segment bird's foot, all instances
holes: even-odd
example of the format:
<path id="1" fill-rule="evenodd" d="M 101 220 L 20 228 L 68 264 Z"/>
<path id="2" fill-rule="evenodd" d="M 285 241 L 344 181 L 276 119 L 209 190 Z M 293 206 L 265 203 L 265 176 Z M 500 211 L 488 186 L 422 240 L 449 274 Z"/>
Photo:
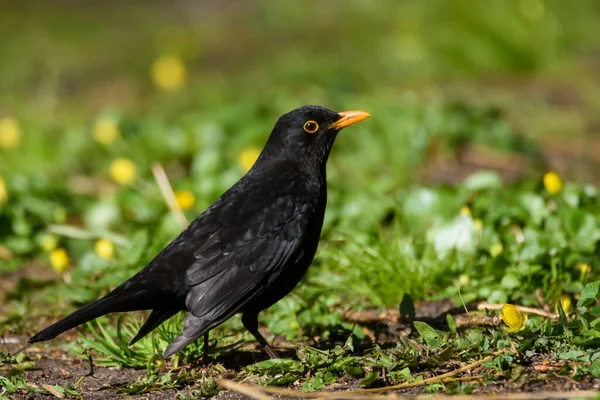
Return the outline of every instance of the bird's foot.
<path id="1" fill-rule="evenodd" d="M 269 346 L 271 345 L 266 344 L 264 347 L 264 351 L 268 354 L 271 359 L 278 359 L 280 358 L 278 354 Z"/>

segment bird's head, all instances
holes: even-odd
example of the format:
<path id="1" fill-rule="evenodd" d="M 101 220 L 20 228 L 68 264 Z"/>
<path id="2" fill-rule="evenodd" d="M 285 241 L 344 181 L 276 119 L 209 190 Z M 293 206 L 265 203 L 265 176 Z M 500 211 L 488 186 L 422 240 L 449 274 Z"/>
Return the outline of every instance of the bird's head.
<path id="1" fill-rule="evenodd" d="M 324 166 L 339 130 L 369 117 L 369 113 L 362 111 L 354 111 L 336 112 L 320 106 L 303 106 L 288 113 L 279 118 L 259 159 L 261 161 L 274 158 L 279 159 L 284 158 L 288 160 L 297 161 L 303 164 Z"/>

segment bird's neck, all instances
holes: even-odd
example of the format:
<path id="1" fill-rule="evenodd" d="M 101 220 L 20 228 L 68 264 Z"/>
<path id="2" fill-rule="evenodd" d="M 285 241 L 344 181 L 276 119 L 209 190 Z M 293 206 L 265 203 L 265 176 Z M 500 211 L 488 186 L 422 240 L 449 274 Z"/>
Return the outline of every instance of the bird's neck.
<path id="1" fill-rule="evenodd" d="M 296 158 L 292 159 L 285 157 L 280 157 L 277 159 L 264 159 L 268 162 L 257 162 L 248 173 L 250 175 L 255 175 L 260 181 L 269 180 L 275 189 L 286 191 L 290 190 L 294 191 L 301 189 L 300 191 L 312 197 L 316 200 L 326 194 L 326 173 L 325 164 L 321 165 L 317 165 L 311 164 L 311 160 L 299 160 Z"/>

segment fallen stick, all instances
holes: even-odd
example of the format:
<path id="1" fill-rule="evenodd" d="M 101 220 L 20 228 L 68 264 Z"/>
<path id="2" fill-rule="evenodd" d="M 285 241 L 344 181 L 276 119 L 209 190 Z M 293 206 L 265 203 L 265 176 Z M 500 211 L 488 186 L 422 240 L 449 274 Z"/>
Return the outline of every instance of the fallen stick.
<path id="1" fill-rule="evenodd" d="M 437 400 L 441 399 L 464 400 L 472 400 L 476 399 L 487 400 L 547 400 L 558 399 L 562 400 L 567 399 L 596 399 L 598 392 L 589 390 L 591 391 L 550 392 L 545 392 L 509 393 L 487 394 L 463 395 L 445 395 L 439 394 L 425 395 L 421 395 L 414 397 L 414 400 Z"/>
<path id="2" fill-rule="evenodd" d="M 164 169 L 160 163 L 156 162 L 152 167 L 153 174 L 163 197 L 168 207 L 183 231 L 187 227 L 189 222 L 186 217 L 183 211 L 178 203 L 175 195 L 169 180 Z M 206 332 L 203 336 L 204 359 L 207 360 L 208 352 L 209 332 Z"/>
<path id="3" fill-rule="evenodd" d="M 152 171 L 159 188 L 164 199 L 171 212 L 179 224 L 182 230 L 188 226 L 188 221 L 183 211 L 177 202 L 176 198 L 167 176 L 164 169 L 160 163 L 154 163 L 152 167 Z"/>
<path id="4" fill-rule="evenodd" d="M 285 389 L 281 388 L 265 387 L 257 385 L 253 385 L 243 384 L 225 379 L 218 382 L 222 386 L 230 390 L 237 391 L 244 394 L 249 394 L 236 389 L 239 388 L 251 388 L 255 391 L 259 391 L 281 396 L 285 396 L 297 398 L 334 399 L 363 400 L 362 399 L 376 400 L 379 399 L 385 400 L 396 399 L 400 400 L 409 398 L 395 393 L 384 394 L 386 395 L 354 393 L 354 391 L 307 392 L 299 390 Z M 476 376 L 453 378 L 445 378 L 442 383 L 461 382 L 483 379 L 484 376 Z M 231 385 L 233 383 L 237 385 Z"/>
<path id="5" fill-rule="evenodd" d="M 454 370 L 441 375 L 425 379 L 421 381 L 410 382 L 406 382 L 396 385 L 381 388 L 363 389 L 348 392 L 350 393 L 373 393 L 406 388 L 416 387 L 431 383 L 444 382 L 444 379 L 452 377 L 456 375 L 474 368 L 492 359 L 496 356 L 502 353 L 502 351 L 498 351 L 482 359 Z"/>
<path id="6" fill-rule="evenodd" d="M 260 400 L 269 400 L 274 398 L 261 391 L 262 387 L 255 385 L 251 385 L 243 384 L 230 380 L 223 379 L 219 381 L 219 385 L 229 390 L 237 392 L 251 397 Z"/>
<path id="7" fill-rule="evenodd" d="M 535 308 L 517 305 L 515 306 L 518 310 L 522 312 L 540 316 L 552 319 L 558 318 L 558 314 Z M 492 310 L 496 311 L 497 310 L 501 310 L 504 304 L 492 304 L 484 302 L 477 304 L 477 310 L 479 311 Z"/>
<path id="8" fill-rule="evenodd" d="M 337 399 L 364 399 L 366 394 L 381 393 L 389 391 L 422 386 L 432 383 L 446 383 L 456 381 L 483 379 L 483 376 L 477 376 L 458 378 L 453 377 L 456 375 L 474 368 L 492 359 L 503 351 L 498 351 L 487 357 L 444 374 L 419 381 L 401 383 L 396 385 L 378 388 L 350 390 L 351 391 L 327 392 L 323 391 L 319 392 L 306 392 L 297 390 L 268 387 L 264 387 L 257 385 L 243 385 L 250 386 L 256 390 L 266 393 L 297 398 L 314 398 Z M 393 398 L 405 398 L 403 397 L 391 397 L 389 395 L 377 397 L 369 396 L 368 399 L 380 398 L 384 398 L 388 399 Z M 233 381 L 221 380 L 217 383 L 224 386 Z"/>
<path id="9" fill-rule="evenodd" d="M 351 393 L 347 391 L 315 392 L 308 392 L 300 390 L 287 389 L 271 387 L 267 387 L 251 384 L 242 384 L 230 380 L 224 379 L 217 382 L 219 385 L 233 391 L 252 396 L 249 389 L 251 389 L 253 393 L 258 393 L 262 394 L 269 393 L 275 395 L 304 399 L 308 398 L 319 399 L 336 399 L 359 400 L 367 398 L 370 400 L 384 400 L 396 399 L 401 400 L 408 399 L 407 397 L 395 394 L 385 395 L 376 395 L 348 394 Z M 259 397 L 253 397 L 259 399 Z"/>

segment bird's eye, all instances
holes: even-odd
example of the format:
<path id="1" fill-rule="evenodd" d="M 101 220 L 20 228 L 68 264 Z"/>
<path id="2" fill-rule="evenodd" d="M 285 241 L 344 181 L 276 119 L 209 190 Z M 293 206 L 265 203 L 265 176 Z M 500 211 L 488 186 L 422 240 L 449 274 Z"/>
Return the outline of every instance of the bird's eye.
<path id="1" fill-rule="evenodd" d="M 303 129 L 308 133 L 315 133 L 319 128 L 319 126 L 317 122 L 310 120 L 312 121 L 308 121 L 304 124 Z"/>

